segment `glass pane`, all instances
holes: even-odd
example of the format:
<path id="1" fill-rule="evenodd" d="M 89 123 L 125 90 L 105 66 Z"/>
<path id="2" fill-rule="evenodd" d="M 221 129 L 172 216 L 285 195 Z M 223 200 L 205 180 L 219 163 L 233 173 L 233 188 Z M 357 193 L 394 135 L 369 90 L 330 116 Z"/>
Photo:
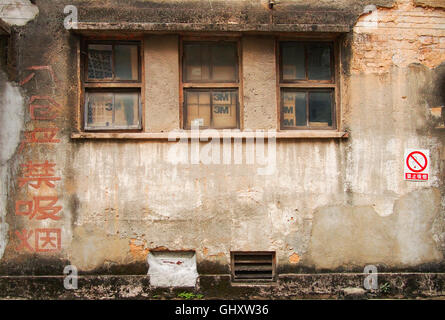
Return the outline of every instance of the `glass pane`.
<path id="1" fill-rule="evenodd" d="M 306 92 L 284 91 L 283 94 L 283 105 L 282 110 L 283 112 L 282 127 L 307 126 L 306 115 Z"/>
<path id="2" fill-rule="evenodd" d="M 304 46 L 301 44 L 284 44 L 282 48 L 282 66 L 283 80 L 291 80 L 304 79 L 306 78 L 305 71 L 305 61 Z"/>
<path id="3" fill-rule="evenodd" d="M 214 91 L 212 95 L 212 106 L 213 128 L 219 129 L 226 128 L 237 128 L 237 93 L 232 91 Z"/>
<path id="4" fill-rule="evenodd" d="M 110 79 L 113 77 L 112 70 L 112 45 L 88 45 L 88 79 Z"/>
<path id="5" fill-rule="evenodd" d="M 212 81 L 227 81 L 236 82 L 236 49 L 235 45 L 214 45 L 211 47 L 212 59 L 212 67 L 213 65 L 212 74 Z"/>
<path id="6" fill-rule="evenodd" d="M 114 124 L 115 126 L 133 128 L 139 128 L 139 93 L 115 93 L 115 113 Z"/>
<path id="7" fill-rule="evenodd" d="M 88 104 L 87 107 L 87 127 L 107 127 L 112 126 L 113 120 L 113 93 L 89 93 L 87 99 Z"/>
<path id="8" fill-rule="evenodd" d="M 331 49 L 330 45 L 326 44 L 312 44 L 308 46 L 308 76 L 309 80 L 331 80 Z"/>
<path id="9" fill-rule="evenodd" d="M 115 71 L 117 80 L 138 80 L 139 76 L 138 71 L 138 46 L 134 45 L 115 45 Z"/>
<path id="10" fill-rule="evenodd" d="M 331 92 L 309 92 L 309 116 L 310 126 L 332 126 L 332 105 Z"/>
<path id="11" fill-rule="evenodd" d="M 210 125 L 210 92 L 205 92 L 189 91 L 186 92 L 187 114 L 187 126 L 191 128 L 192 126 L 209 127 Z"/>
<path id="12" fill-rule="evenodd" d="M 210 62 L 209 55 L 209 47 L 206 45 L 184 45 L 184 52 L 185 56 L 184 67 L 185 81 L 207 81 L 210 79 L 209 66 Z"/>

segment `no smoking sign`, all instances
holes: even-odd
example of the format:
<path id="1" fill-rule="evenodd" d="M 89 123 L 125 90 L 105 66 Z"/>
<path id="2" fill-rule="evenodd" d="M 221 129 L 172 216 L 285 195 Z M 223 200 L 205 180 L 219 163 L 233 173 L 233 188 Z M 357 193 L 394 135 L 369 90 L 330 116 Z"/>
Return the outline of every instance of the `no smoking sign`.
<path id="1" fill-rule="evenodd" d="M 410 181 L 428 181 L 429 177 L 429 150 L 415 149 L 406 149 L 404 159 L 404 179 Z"/>

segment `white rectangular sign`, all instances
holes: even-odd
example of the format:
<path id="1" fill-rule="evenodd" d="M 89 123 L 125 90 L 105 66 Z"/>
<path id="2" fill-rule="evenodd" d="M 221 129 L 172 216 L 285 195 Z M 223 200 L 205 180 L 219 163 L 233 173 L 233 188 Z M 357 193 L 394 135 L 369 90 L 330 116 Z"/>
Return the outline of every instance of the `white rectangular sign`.
<path id="1" fill-rule="evenodd" d="M 429 181 L 429 167 L 430 165 L 429 150 L 421 149 L 406 149 L 404 157 L 404 179 L 408 181 Z"/>

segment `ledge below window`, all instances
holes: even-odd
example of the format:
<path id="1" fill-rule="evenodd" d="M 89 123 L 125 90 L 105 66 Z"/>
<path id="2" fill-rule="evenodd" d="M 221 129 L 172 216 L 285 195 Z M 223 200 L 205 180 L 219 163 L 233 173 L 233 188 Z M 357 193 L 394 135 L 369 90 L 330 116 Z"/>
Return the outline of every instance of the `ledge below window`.
<path id="1" fill-rule="evenodd" d="M 169 137 L 175 137 L 176 139 L 196 137 L 196 134 L 189 131 L 178 131 L 173 134 L 169 132 L 143 133 L 111 133 L 83 132 L 81 133 L 75 132 L 71 134 L 71 139 L 117 139 L 140 140 L 169 140 Z M 349 133 L 345 132 L 321 130 L 303 130 L 299 131 L 283 131 L 271 133 L 271 137 L 275 136 L 278 139 L 322 139 L 335 138 L 340 139 L 349 137 Z M 201 130 L 200 133 L 199 138 L 250 138 L 257 137 L 259 134 L 255 132 L 228 132 L 218 131 L 218 134 L 207 134 Z M 267 138 L 268 131 L 264 131 L 265 138 Z"/>

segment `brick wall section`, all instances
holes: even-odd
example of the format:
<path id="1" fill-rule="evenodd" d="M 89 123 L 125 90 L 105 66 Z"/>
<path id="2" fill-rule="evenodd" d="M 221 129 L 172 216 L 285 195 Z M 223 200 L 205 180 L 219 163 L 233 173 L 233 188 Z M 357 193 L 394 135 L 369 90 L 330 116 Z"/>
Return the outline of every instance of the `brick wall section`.
<path id="1" fill-rule="evenodd" d="M 380 8 L 374 13 L 362 15 L 354 28 L 353 41 L 353 58 L 350 71 L 357 73 L 363 72 L 368 73 L 382 73 L 387 72 L 391 66 L 405 67 L 412 63 L 420 63 L 430 68 L 434 68 L 445 60 L 445 10 L 442 9 L 415 7 L 412 0 L 399 0 L 392 9 Z"/>

